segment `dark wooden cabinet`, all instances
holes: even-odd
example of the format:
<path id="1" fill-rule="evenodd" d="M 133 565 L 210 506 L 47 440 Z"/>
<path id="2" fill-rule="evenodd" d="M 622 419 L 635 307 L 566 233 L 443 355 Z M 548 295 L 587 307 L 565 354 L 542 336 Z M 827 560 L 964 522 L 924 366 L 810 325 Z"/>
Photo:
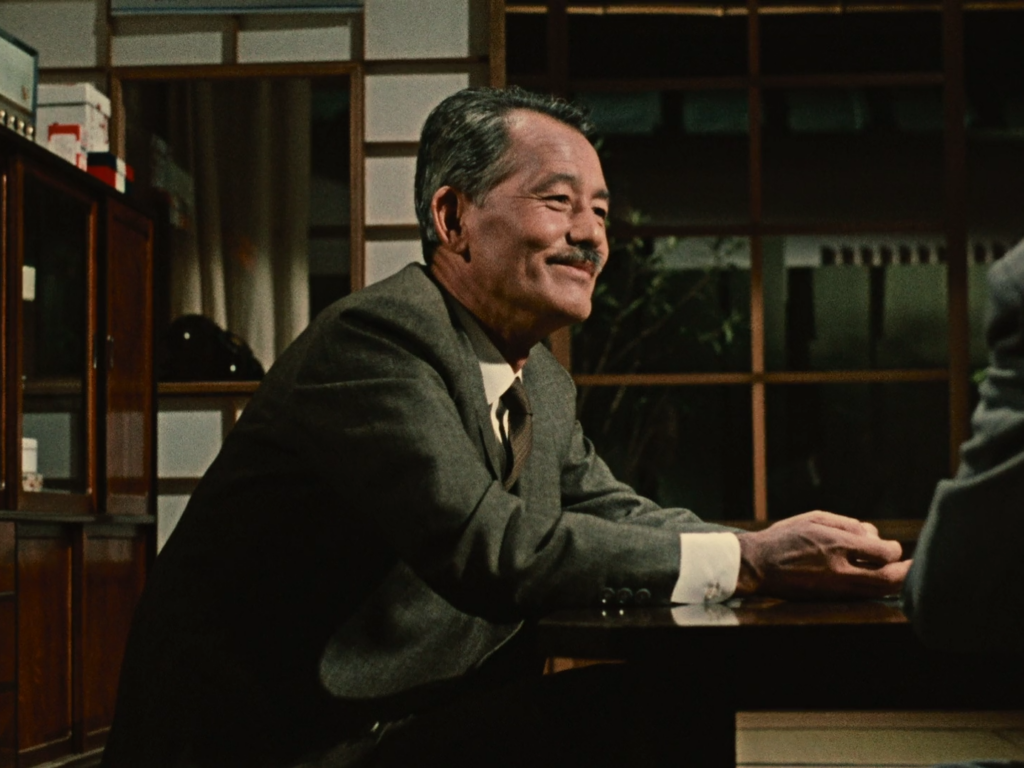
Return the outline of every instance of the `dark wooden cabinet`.
<path id="1" fill-rule="evenodd" d="M 131 620 L 153 552 L 155 491 L 153 338 L 153 219 L 129 199 L 33 144 L 0 127 L 0 273 L 4 278 L 0 297 L 0 424 L 4 433 L 0 445 L 0 767 L 84 762 L 103 745 L 113 717 L 118 674 Z M 37 455 L 35 474 L 24 475 L 22 438 L 30 438 Z"/>
<path id="2" fill-rule="evenodd" d="M 73 537 L 67 527 L 56 525 L 27 525 L 16 533 L 18 641 L 17 684 L 18 753 L 29 762 L 41 762 L 71 751 L 73 709 L 72 658 L 72 585 Z"/>
<path id="3" fill-rule="evenodd" d="M 101 430 L 104 452 L 101 497 L 108 514 L 146 514 L 152 512 L 154 438 L 152 426 L 154 407 L 153 344 L 148 342 L 153 326 L 152 280 L 153 276 L 153 226 L 152 221 L 118 201 L 108 198 L 105 211 L 104 308 L 104 419 Z"/>
<path id="4" fill-rule="evenodd" d="M 0 766 L 12 766 L 16 764 L 17 748 L 16 714 L 17 618 L 15 524 L 11 522 L 0 522 Z"/>
<path id="5" fill-rule="evenodd" d="M 96 525 L 83 528 L 81 567 L 78 582 L 82 594 L 79 601 L 80 645 L 78 651 L 80 675 L 80 707 L 75 716 L 80 737 L 79 750 L 86 751 L 102 746 L 113 717 L 120 661 L 123 656 L 133 609 L 142 591 L 151 539 L 145 528 L 123 525 Z"/>

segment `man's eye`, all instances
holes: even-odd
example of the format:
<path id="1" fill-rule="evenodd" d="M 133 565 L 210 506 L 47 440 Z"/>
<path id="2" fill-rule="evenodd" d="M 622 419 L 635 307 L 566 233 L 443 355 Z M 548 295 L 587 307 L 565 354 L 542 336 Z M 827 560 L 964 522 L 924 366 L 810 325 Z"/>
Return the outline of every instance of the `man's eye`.
<path id="1" fill-rule="evenodd" d="M 606 219 L 608 215 L 608 211 L 600 207 L 596 207 L 592 210 L 596 215 L 602 219 Z"/>
<path id="2" fill-rule="evenodd" d="M 553 202 L 562 205 L 567 205 L 571 202 L 569 196 L 565 195 L 552 195 L 545 197 L 545 201 Z"/>

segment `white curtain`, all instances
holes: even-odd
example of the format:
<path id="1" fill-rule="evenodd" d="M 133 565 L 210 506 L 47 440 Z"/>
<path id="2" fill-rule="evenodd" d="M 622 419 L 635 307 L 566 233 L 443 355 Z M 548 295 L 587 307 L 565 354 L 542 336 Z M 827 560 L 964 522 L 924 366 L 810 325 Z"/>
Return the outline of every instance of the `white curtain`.
<path id="1" fill-rule="evenodd" d="M 306 79 L 256 80 L 185 83 L 170 89 L 168 114 L 185 116 L 170 126 L 173 141 L 183 148 L 194 187 L 195 208 L 192 221 L 172 235 L 171 315 L 202 314 L 245 339 L 266 368 L 309 322 L 308 230 L 309 226 L 311 84 Z"/>

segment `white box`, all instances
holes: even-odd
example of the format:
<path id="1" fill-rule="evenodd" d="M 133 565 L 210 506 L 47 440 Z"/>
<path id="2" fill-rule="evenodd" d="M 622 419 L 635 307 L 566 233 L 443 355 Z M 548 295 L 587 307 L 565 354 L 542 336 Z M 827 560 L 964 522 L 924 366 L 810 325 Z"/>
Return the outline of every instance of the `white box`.
<path id="1" fill-rule="evenodd" d="M 80 123 L 61 123 L 51 122 L 38 133 L 38 142 L 47 148 L 51 152 L 71 163 L 83 171 L 88 171 L 87 156 L 87 150 L 83 141 L 84 129 Z"/>
<path id="2" fill-rule="evenodd" d="M 22 270 L 22 299 L 26 302 L 34 301 L 36 297 L 36 270 L 34 266 L 27 265 L 23 265 Z"/>
<path id="3" fill-rule="evenodd" d="M 111 112 L 110 100 L 90 83 L 71 84 L 39 84 L 38 89 L 37 112 L 36 116 L 37 140 L 44 145 L 48 144 L 49 126 L 54 124 L 67 125 L 78 124 L 82 126 L 82 143 L 86 152 L 109 152 L 109 130 L 108 125 Z"/>
<path id="4" fill-rule="evenodd" d="M 22 473 L 36 473 L 38 470 L 38 439 L 27 437 L 22 437 Z"/>

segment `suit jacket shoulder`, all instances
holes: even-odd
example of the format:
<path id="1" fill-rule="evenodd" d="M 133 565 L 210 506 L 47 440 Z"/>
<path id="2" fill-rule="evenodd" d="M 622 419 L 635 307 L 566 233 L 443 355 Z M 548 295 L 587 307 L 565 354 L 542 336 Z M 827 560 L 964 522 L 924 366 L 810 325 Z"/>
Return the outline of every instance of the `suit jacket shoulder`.
<path id="1" fill-rule="evenodd" d="M 963 650 L 1016 649 L 1024 629 L 1024 595 L 1019 588 L 1024 576 L 1024 504 L 1024 284 L 1024 243 L 1019 244 L 990 269 L 987 337 L 991 359 L 979 391 L 980 401 L 972 418 L 972 437 L 961 446 L 961 465 L 956 477 L 939 483 L 915 552 L 914 562 L 904 589 L 904 608 L 920 635 L 931 644 Z"/>

